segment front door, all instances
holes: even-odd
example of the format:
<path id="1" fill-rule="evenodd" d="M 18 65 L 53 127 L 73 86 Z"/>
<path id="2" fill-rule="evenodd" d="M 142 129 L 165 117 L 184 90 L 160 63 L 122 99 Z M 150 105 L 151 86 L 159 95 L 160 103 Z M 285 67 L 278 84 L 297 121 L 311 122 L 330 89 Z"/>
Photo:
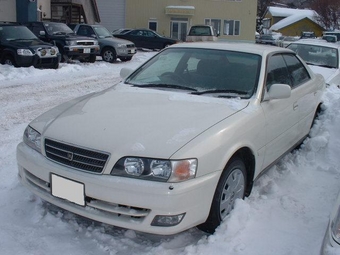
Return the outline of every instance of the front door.
<path id="1" fill-rule="evenodd" d="M 183 41 L 185 41 L 187 32 L 188 22 L 186 21 L 171 21 L 171 38 L 176 39 Z"/>

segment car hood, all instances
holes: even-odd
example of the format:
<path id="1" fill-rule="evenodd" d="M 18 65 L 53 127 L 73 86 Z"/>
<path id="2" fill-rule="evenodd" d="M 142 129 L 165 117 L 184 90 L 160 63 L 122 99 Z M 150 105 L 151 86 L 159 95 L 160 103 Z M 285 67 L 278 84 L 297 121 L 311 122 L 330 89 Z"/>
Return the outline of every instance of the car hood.
<path id="1" fill-rule="evenodd" d="M 102 44 L 110 45 L 123 44 L 133 44 L 133 42 L 123 39 L 114 37 L 110 37 L 106 38 L 98 38 L 98 41 Z"/>
<path id="2" fill-rule="evenodd" d="M 336 82 L 334 78 L 337 76 L 338 76 L 338 84 L 335 85 L 340 85 L 340 73 L 339 69 L 329 68 L 322 67 L 311 65 L 309 65 L 310 69 L 315 73 L 321 74 L 324 78 L 327 84 L 331 84 L 332 82 Z"/>
<path id="3" fill-rule="evenodd" d="M 46 43 L 45 43 L 40 40 L 34 39 L 22 39 L 24 40 L 19 40 L 11 41 L 7 44 L 10 44 L 12 48 L 13 47 L 19 48 L 22 47 L 30 47 L 35 49 L 41 47 L 50 47 L 54 45 Z"/>
<path id="4" fill-rule="evenodd" d="M 234 99 L 224 99 L 151 89 L 130 87 L 126 85 L 120 85 L 99 93 L 93 94 L 58 107 L 44 114 L 31 123 L 32 127 L 41 132 L 43 137 L 47 137 L 79 146 L 107 152 L 118 159 L 123 156 L 129 155 L 162 158 L 168 158 L 187 143 L 215 124 L 244 108 L 249 104 L 248 100 Z"/>

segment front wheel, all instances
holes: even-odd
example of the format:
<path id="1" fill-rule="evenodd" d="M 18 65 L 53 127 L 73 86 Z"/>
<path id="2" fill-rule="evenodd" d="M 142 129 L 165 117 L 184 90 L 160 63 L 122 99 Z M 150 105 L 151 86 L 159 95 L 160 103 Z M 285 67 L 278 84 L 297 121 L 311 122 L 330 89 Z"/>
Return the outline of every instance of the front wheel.
<path id="1" fill-rule="evenodd" d="M 102 59 L 107 62 L 112 63 L 117 60 L 115 59 L 117 58 L 115 50 L 112 48 L 107 48 L 103 50 L 101 56 L 102 54 Z"/>
<path id="2" fill-rule="evenodd" d="M 3 64 L 5 64 L 16 67 L 17 65 L 13 56 L 9 55 L 6 55 L 3 59 Z"/>
<path id="3" fill-rule="evenodd" d="M 228 164 L 226 168 L 223 172 L 218 183 L 213 199 L 209 215 L 205 223 L 198 226 L 198 228 L 206 232 L 210 233 L 214 233 L 216 228 L 220 225 L 220 223 L 224 220 L 234 207 L 235 201 L 237 199 L 243 199 L 245 195 L 245 190 L 247 181 L 246 168 L 244 162 L 239 158 L 233 158 Z"/>
<path id="4" fill-rule="evenodd" d="M 90 55 L 89 60 L 90 63 L 94 63 L 96 60 L 96 56 L 97 55 L 94 54 Z"/>

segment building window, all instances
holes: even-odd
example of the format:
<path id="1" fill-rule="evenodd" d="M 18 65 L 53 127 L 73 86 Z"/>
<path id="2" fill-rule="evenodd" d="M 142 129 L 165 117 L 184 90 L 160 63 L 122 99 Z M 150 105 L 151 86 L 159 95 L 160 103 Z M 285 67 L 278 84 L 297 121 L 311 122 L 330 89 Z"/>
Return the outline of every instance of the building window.
<path id="1" fill-rule="evenodd" d="M 224 32 L 223 30 L 224 35 L 231 35 L 236 36 L 240 35 L 240 21 L 234 20 L 224 20 Z"/>
<path id="2" fill-rule="evenodd" d="M 205 25 L 209 25 L 212 26 L 217 33 L 218 34 L 220 34 L 221 30 L 221 20 L 217 19 L 205 19 Z"/>
<path id="3" fill-rule="evenodd" d="M 157 21 L 151 20 L 153 21 L 149 21 L 149 29 L 154 30 L 152 31 L 157 31 Z"/>

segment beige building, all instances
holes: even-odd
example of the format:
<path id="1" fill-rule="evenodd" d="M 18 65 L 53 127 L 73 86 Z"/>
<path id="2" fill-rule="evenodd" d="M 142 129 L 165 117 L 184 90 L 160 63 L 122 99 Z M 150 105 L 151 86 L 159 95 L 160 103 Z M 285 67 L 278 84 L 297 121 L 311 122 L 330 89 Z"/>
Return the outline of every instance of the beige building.
<path id="1" fill-rule="evenodd" d="M 256 24 L 257 1 L 253 0 L 142 0 L 126 0 L 126 9 L 125 24 L 127 28 L 149 28 L 154 30 L 163 35 L 178 39 L 184 40 L 188 30 L 191 25 L 202 24 L 211 24 L 220 34 L 220 38 L 231 40 L 254 41 Z"/>

